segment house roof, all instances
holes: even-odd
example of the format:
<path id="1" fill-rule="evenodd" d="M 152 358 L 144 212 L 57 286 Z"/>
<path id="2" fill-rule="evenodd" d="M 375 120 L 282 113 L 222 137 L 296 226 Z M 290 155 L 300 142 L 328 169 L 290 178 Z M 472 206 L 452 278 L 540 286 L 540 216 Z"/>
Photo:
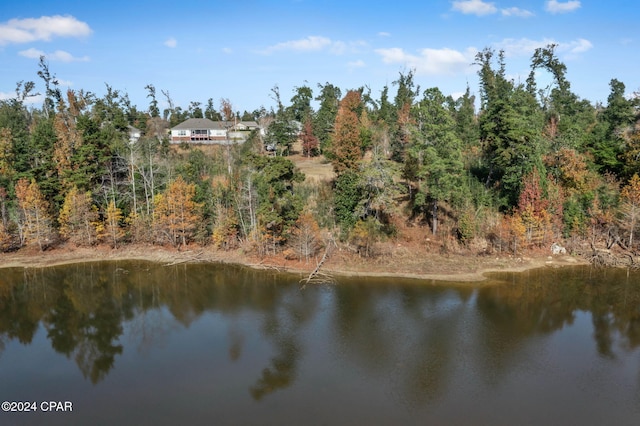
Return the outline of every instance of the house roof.
<path id="1" fill-rule="evenodd" d="M 190 118 L 172 128 L 171 130 L 179 130 L 202 129 L 224 129 L 224 122 L 214 121 L 204 118 Z"/>
<path id="2" fill-rule="evenodd" d="M 234 122 L 218 121 L 214 121 L 204 118 L 190 118 L 172 128 L 171 130 L 181 130 L 204 129 L 224 130 L 228 128 L 234 128 Z M 253 121 L 240 121 L 235 124 L 235 126 L 245 126 L 249 128 L 258 128 L 259 126 L 257 122 Z"/>
<path id="3" fill-rule="evenodd" d="M 237 124 L 240 124 L 249 127 L 259 127 L 258 123 L 254 121 L 241 121 Z"/>

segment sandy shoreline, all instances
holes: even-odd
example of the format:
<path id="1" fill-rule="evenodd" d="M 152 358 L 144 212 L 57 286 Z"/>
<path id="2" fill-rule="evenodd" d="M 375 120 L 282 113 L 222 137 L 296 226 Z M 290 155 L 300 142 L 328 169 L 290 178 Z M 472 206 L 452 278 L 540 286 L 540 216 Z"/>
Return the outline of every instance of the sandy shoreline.
<path id="1" fill-rule="evenodd" d="M 136 260 L 149 261 L 167 265 L 190 263 L 218 263 L 235 264 L 258 269 L 265 269 L 298 274 L 303 278 L 308 276 L 315 267 L 315 264 L 300 264 L 300 262 L 288 262 L 281 259 L 258 259 L 245 256 L 237 252 L 223 252 L 202 248 L 193 248 L 186 250 L 179 250 L 157 246 L 127 246 L 120 249 L 99 246 L 90 248 L 63 248 L 42 252 L 31 250 L 21 250 L 17 252 L 0 254 L 0 268 L 38 268 L 70 264 L 99 261 Z M 423 261 L 418 270 L 412 270 L 412 265 L 394 263 L 392 271 L 390 265 L 380 265 L 360 259 L 346 259 L 336 256 L 324 265 L 321 272 L 332 276 L 357 277 L 405 278 L 420 280 L 477 283 L 487 280 L 486 274 L 494 272 L 521 272 L 538 268 L 582 265 L 589 264 L 586 260 L 566 255 L 561 256 L 507 257 L 487 257 L 457 255 L 453 257 L 449 256 L 433 256 Z"/>

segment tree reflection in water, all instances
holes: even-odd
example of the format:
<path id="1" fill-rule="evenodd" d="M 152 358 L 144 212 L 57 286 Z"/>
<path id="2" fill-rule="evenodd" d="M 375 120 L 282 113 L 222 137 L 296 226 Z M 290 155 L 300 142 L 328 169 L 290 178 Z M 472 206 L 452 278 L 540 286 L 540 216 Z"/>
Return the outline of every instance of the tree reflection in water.
<path id="1" fill-rule="evenodd" d="M 512 335 L 512 341 L 516 343 L 536 334 L 549 334 L 573 323 L 577 312 L 590 312 L 594 331 L 593 335 L 598 352 L 601 356 L 610 358 L 615 357 L 614 336 L 621 338 L 624 342 L 621 349 L 629 351 L 640 346 L 640 282 L 637 271 L 634 279 L 630 277 L 631 272 L 623 269 L 597 269 L 586 267 L 567 268 L 533 270 L 519 274 L 494 274 L 493 276 L 501 285 L 483 287 L 478 294 L 478 307 L 487 319 L 496 327 Z"/>
<path id="2" fill-rule="evenodd" d="M 427 406 L 452 391 L 451 383 L 475 375 L 494 388 L 524 362 L 528 348 L 540 337 L 550 335 L 574 323 L 578 314 L 590 314 L 595 349 L 600 356 L 609 360 L 640 347 L 640 281 L 637 274 L 621 270 L 596 270 L 589 268 L 546 269 L 517 274 L 495 274 L 490 281 L 474 288 L 413 283 L 392 284 L 387 280 L 345 280 L 333 287 L 300 289 L 295 278 L 227 266 L 211 265 L 178 265 L 167 267 L 140 262 L 87 263 L 46 269 L 5 269 L 0 280 L 0 353 L 11 340 L 28 346 L 41 326 L 53 350 L 74 361 L 85 378 L 95 384 L 105 379 L 124 350 L 123 336 L 126 328 L 138 349 L 149 350 L 177 327 L 187 329 L 212 312 L 221 315 L 229 362 L 242 365 L 243 358 L 256 356 L 245 348 L 257 334 L 273 352 L 258 360 L 267 364 L 244 387 L 255 402 L 292 386 L 309 372 L 304 359 L 315 355 L 309 348 L 325 351 L 340 360 L 340 365 L 323 366 L 339 380 L 349 375 L 384 378 L 405 403 L 415 407 Z M 253 323 L 239 321 L 248 312 Z"/>
<path id="3" fill-rule="evenodd" d="M 290 384 L 295 376 L 296 357 L 300 353 L 295 337 L 300 327 L 313 318 L 316 304 L 314 292 L 302 292 L 294 285 L 284 286 L 266 282 L 255 285 L 258 276 L 264 281 L 264 274 L 233 267 L 203 268 L 197 265 L 166 267 L 135 262 L 91 263 L 42 269 L 8 270 L 0 284 L 0 341 L 16 339 L 23 344 L 30 344 L 40 324 L 45 327 L 52 349 L 74 360 L 85 377 L 95 384 L 102 380 L 114 366 L 115 358 L 123 352 L 123 346 L 119 341 L 123 333 L 123 323 L 127 321 L 132 335 L 138 339 L 139 347 L 149 347 L 165 333 L 169 326 L 161 323 L 167 319 L 160 315 L 154 315 L 159 309 L 166 308 L 177 322 L 187 328 L 204 313 L 214 311 L 232 315 L 248 309 L 263 313 L 263 333 L 275 346 L 277 352 L 249 392 L 257 399 Z M 243 340 L 242 333 L 231 320 L 229 327 L 229 356 L 232 361 L 241 358 Z"/>

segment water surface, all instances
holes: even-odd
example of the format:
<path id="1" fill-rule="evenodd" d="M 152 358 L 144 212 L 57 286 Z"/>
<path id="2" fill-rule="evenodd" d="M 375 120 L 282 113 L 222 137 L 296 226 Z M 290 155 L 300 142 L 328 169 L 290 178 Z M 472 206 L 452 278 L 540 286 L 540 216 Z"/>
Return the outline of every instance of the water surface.
<path id="1" fill-rule="evenodd" d="M 243 425 L 399 425 L 567 425 L 640 425 L 640 273 L 584 267 L 537 270 L 519 274 L 496 274 L 487 282 L 475 286 L 392 279 L 340 279 L 338 284 L 300 287 L 299 277 L 218 265 L 178 265 L 170 267 L 144 262 L 108 262 L 48 268 L 5 269 L 0 276 L 0 400 L 5 401 L 72 401 L 73 413 L 1 413 L 0 424 Z"/>

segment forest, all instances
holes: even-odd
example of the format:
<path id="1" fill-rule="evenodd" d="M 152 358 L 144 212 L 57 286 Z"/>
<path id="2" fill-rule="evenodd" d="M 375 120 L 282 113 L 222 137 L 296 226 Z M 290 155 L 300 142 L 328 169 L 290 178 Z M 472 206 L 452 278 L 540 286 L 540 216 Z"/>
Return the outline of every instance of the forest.
<path id="1" fill-rule="evenodd" d="M 186 110 L 174 105 L 169 92 L 147 85 L 149 106 L 139 110 L 125 94 L 107 85 L 103 96 L 81 90 L 62 91 L 44 56 L 37 71 L 45 100 L 39 108 L 28 100 L 37 94 L 35 82 L 18 81 L 15 98 L 0 101 L 0 251 L 16 251 L 28 246 L 42 251 L 64 245 L 78 246 L 152 244 L 182 248 L 193 245 L 223 250 L 237 250 L 259 256 L 281 256 L 310 261 L 329 244 L 339 244 L 362 257 L 376 258 L 380 242 L 401 241 L 407 229 L 438 243 L 443 250 L 470 253 L 516 253 L 560 243 L 576 253 L 582 247 L 618 248 L 633 253 L 639 247 L 635 234 L 640 218 L 640 96 L 628 96 L 624 83 L 612 78 L 606 105 L 594 104 L 572 92 L 565 67 L 551 45 L 535 50 L 526 82 L 517 82 L 507 77 L 504 53 L 487 48 L 475 56 L 480 86 L 455 99 L 434 87 L 421 89 L 413 71 L 400 72 L 393 84 L 374 95 L 367 86 L 343 91 L 330 83 L 297 87 L 287 104 L 277 85 L 270 91 L 276 107 L 239 113 L 229 99 L 191 103 Z M 170 145 L 168 129 L 189 118 L 256 120 L 265 132 L 254 132 L 245 143 L 208 149 L 190 144 Z M 302 157 L 320 157 L 334 168 L 332 177 L 322 180 L 307 180 L 292 159 L 295 146 Z M 128 138 L 129 125 L 142 130 L 144 135 L 133 143 Z M 540 76 L 548 76 L 549 85 L 539 85 Z"/>

